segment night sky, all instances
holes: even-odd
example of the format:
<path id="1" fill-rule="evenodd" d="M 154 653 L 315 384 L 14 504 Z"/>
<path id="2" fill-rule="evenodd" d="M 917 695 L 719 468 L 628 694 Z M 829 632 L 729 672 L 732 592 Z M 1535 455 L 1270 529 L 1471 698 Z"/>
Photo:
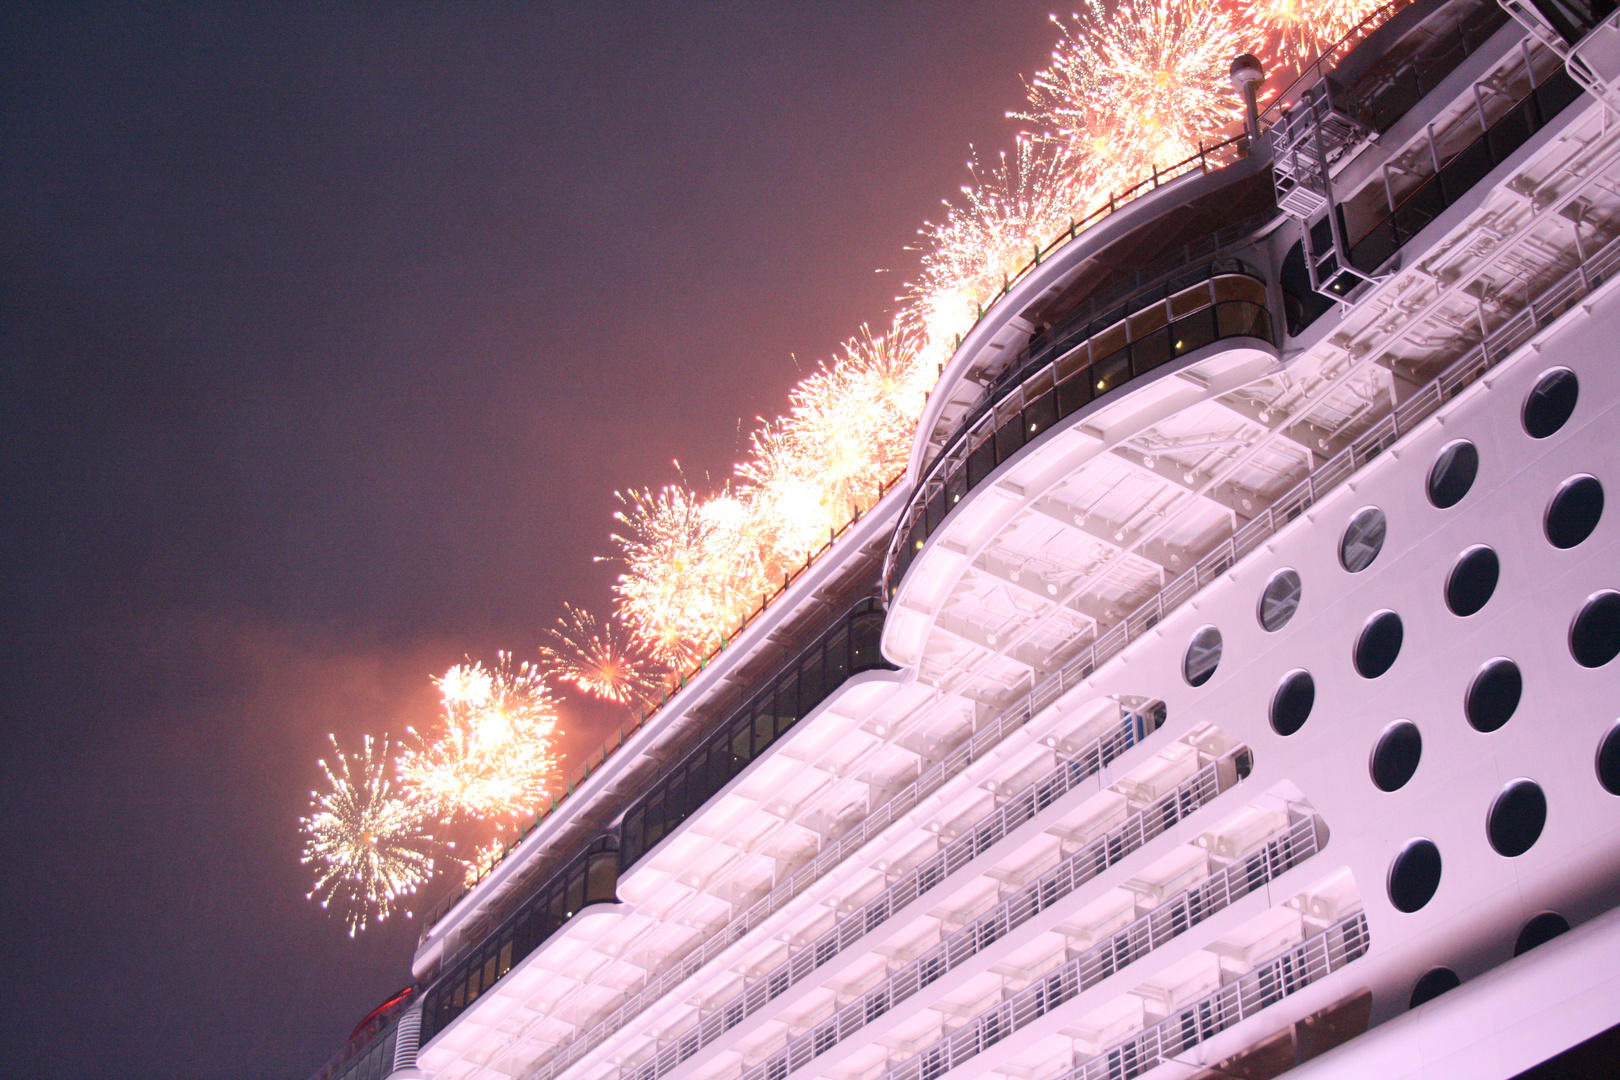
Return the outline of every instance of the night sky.
<path id="1" fill-rule="evenodd" d="M 0 274 L 0 580 L 4 745 L 0 758 L 0 1075 L 39 1078 L 302 1078 L 337 1050 L 356 1019 L 407 980 L 417 924 L 394 921 L 355 940 L 309 901 L 297 827 L 329 730 L 347 742 L 433 719 L 432 673 L 505 647 L 528 658 L 565 600 L 605 610 L 613 490 L 708 475 L 722 479 L 742 453 L 753 417 L 781 412 L 790 386 L 864 321 L 884 326 L 914 262 L 915 229 L 965 182 L 968 147 L 1010 147 L 1023 85 L 1055 43 L 1046 2 L 863 3 L 321 6 L 9 4 L 0 16 Z M 570 747 L 594 747 L 605 715 L 569 706 Z"/>

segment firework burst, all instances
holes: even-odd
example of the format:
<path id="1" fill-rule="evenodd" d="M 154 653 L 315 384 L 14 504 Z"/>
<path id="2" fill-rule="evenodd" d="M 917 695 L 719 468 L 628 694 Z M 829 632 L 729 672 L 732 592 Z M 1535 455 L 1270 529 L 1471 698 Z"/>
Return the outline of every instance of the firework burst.
<path id="1" fill-rule="evenodd" d="M 565 603 L 565 613 L 547 633 L 550 642 L 539 650 L 551 662 L 554 676 L 599 699 L 630 706 L 644 704 L 657 689 L 659 682 L 647 661 L 637 655 L 626 634 L 615 623 L 598 620 L 587 611 Z"/>
<path id="2" fill-rule="evenodd" d="M 330 790 L 326 793 L 311 792 L 311 813 L 299 822 L 305 834 L 302 862 L 315 867 L 316 882 L 309 896 L 325 906 L 338 899 L 351 937 L 374 916 L 379 922 L 387 918 L 403 896 L 411 893 L 433 873 L 435 838 L 426 831 L 427 817 L 419 803 L 394 793 L 386 776 L 390 762 L 388 741 L 365 737 L 361 751 L 352 757 L 343 753 L 332 738 L 333 762 L 319 761 Z"/>
<path id="3" fill-rule="evenodd" d="M 399 776 L 413 796 L 446 820 L 459 814 L 480 818 L 518 817 L 532 812 L 545 795 L 557 762 L 553 746 L 558 735 L 556 703 L 539 668 L 526 663 L 513 667 L 509 653 L 500 653 L 494 668 L 473 662 L 454 666 L 438 682 L 443 700 L 444 728 L 429 739 L 415 734 L 400 759 Z"/>
<path id="4" fill-rule="evenodd" d="M 1111 13 L 1097 0 L 1085 0 L 1083 11 L 1068 24 L 1053 16 L 1061 36 L 1050 67 L 1036 74 L 1029 84 L 1030 111 L 1016 115 L 1041 125 L 1069 149 L 1077 171 L 1077 190 L 1103 197 L 1130 188 L 1157 169 L 1197 154 L 1201 143 L 1237 117 L 1239 104 L 1226 79 L 1230 61 L 1244 49 L 1239 24 L 1227 7 L 1204 0 L 1121 0 Z"/>
<path id="5" fill-rule="evenodd" d="M 657 492 L 646 490 L 618 494 L 623 508 L 615 515 L 623 530 L 614 535 L 625 569 L 615 586 L 617 614 L 639 646 L 673 670 L 684 669 L 698 658 L 767 593 L 770 583 L 759 536 L 748 505 L 729 490 L 704 500 L 683 486 L 670 485 Z"/>
<path id="6" fill-rule="evenodd" d="M 1250 48 L 1276 66 L 1289 70 L 1298 70 L 1348 34 L 1364 19 L 1383 4 L 1372 0 L 1256 0 L 1244 10 L 1245 28 L 1252 36 Z"/>

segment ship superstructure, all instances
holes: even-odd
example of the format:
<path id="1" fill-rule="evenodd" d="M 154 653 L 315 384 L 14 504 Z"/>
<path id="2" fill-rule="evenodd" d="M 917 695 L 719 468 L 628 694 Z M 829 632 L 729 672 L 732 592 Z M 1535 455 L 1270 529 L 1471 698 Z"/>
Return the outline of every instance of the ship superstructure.
<path id="1" fill-rule="evenodd" d="M 1604 72 L 1620 70 L 1616 17 L 1579 5 L 1417 0 L 1323 57 L 1227 151 L 1117 206 L 1042 255 L 965 335 L 927 402 L 905 477 L 422 935 L 413 989 L 369 1020 L 322 1077 L 457 1080 L 896 1080 L 1263 1076 L 1510 1077 L 1620 1022 L 1620 520 L 1603 496 L 1620 472 L 1620 101 Z"/>

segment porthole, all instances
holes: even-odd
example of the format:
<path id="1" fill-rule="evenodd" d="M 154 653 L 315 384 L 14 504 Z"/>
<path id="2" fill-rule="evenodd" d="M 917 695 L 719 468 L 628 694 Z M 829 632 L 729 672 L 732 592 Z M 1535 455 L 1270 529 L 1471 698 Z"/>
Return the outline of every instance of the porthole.
<path id="1" fill-rule="evenodd" d="M 1566 549 L 1575 547 L 1589 537 L 1600 520 L 1604 504 L 1604 492 L 1601 484 L 1594 476 L 1582 475 L 1567 479 L 1550 500 L 1544 516 L 1544 528 L 1547 539 L 1555 548 Z"/>
<path id="2" fill-rule="evenodd" d="M 1576 661 L 1586 668 L 1602 667 L 1620 654 L 1620 593 L 1607 590 L 1590 596 L 1572 623 L 1569 633 L 1569 648 Z"/>
<path id="3" fill-rule="evenodd" d="M 1422 747 L 1421 735 L 1416 725 L 1407 720 L 1400 720 L 1390 725 L 1380 737 L 1372 753 L 1370 764 L 1370 773 L 1376 787 L 1385 792 L 1393 792 L 1404 786 L 1413 776 L 1419 764 Z"/>
<path id="4" fill-rule="evenodd" d="M 1314 680 L 1308 671 L 1297 669 L 1284 676 L 1274 694 L 1270 708 L 1270 724 L 1279 735 L 1288 736 L 1298 731 L 1307 720 L 1314 704 Z"/>
<path id="5" fill-rule="evenodd" d="M 1340 564 L 1348 571 L 1354 573 L 1364 570 L 1376 559 L 1385 541 L 1387 530 L 1387 523 L 1384 513 L 1376 507 L 1367 507 L 1357 512 L 1346 528 L 1340 543 Z"/>
<path id="6" fill-rule="evenodd" d="M 1494 801 L 1488 815 L 1487 830 L 1491 846 L 1497 853 L 1507 857 L 1515 857 L 1528 851 L 1538 839 L 1545 825 L 1547 808 L 1545 794 L 1534 781 L 1521 778 L 1509 783 Z"/>
<path id="7" fill-rule="evenodd" d="M 1207 682 L 1213 675 L 1220 661 L 1222 653 L 1222 636 L 1215 626 L 1204 626 L 1193 635 L 1184 658 L 1183 670 L 1185 679 L 1191 686 L 1198 687 Z"/>
<path id="8" fill-rule="evenodd" d="M 1600 744 L 1596 758 L 1595 766 L 1600 784 L 1610 794 L 1620 796 L 1620 724 L 1615 724 L 1604 737 Z"/>
<path id="9" fill-rule="evenodd" d="M 1420 838 L 1408 842 L 1391 864 L 1387 886 L 1390 901 L 1395 908 L 1404 913 L 1412 913 L 1421 909 L 1431 900 L 1437 889 L 1441 876 L 1441 857 L 1438 848 L 1431 840 Z"/>
<path id="10" fill-rule="evenodd" d="M 1364 627 L 1356 643 L 1354 653 L 1354 663 L 1359 674 L 1368 679 L 1376 678 L 1386 673 L 1398 657 L 1403 642 L 1404 632 L 1402 621 L 1397 613 L 1387 610 L 1375 614 Z"/>
<path id="11" fill-rule="evenodd" d="M 1442 449 L 1430 471 L 1427 486 L 1428 497 L 1433 505 L 1442 510 L 1458 504 L 1471 488 L 1477 476 L 1479 461 L 1477 449 L 1469 440 L 1456 440 Z"/>
<path id="12" fill-rule="evenodd" d="M 1460 980 L 1456 973 L 1448 968 L 1441 966 L 1432 969 L 1419 978 L 1414 985 L 1409 1004 L 1409 1008 L 1415 1009 L 1448 991 L 1460 986 Z"/>
<path id="13" fill-rule="evenodd" d="M 1510 659 L 1498 657 L 1487 662 L 1476 675 L 1465 696 L 1465 713 L 1471 726 L 1483 733 L 1493 732 L 1501 728 L 1512 717 L 1521 699 L 1523 688 L 1522 676 L 1516 664 Z"/>
<path id="14" fill-rule="evenodd" d="M 1529 920 L 1521 930 L 1515 943 L 1513 955 L 1517 957 L 1561 935 L 1571 929 L 1568 921 L 1556 912 L 1543 912 Z"/>
<path id="15" fill-rule="evenodd" d="M 1448 578 L 1445 589 L 1445 598 L 1448 608 L 1455 614 L 1462 617 L 1470 616 L 1481 610 L 1492 596 L 1499 579 L 1500 567 L 1498 558 L 1492 547 L 1477 545 L 1464 552 L 1455 565 Z"/>
<path id="16" fill-rule="evenodd" d="M 1527 396 L 1523 407 L 1522 422 L 1526 431 L 1532 438 L 1541 439 L 1554 434 L 1567 422 L 1577 404 L 1579 387 L 1577 376 L 1567 368 L 1558 368 L 1544 373 Z"/>
<path id="17" fill-rule="evenodd" d="M 1293 569 L 1282 569 L 1272 575 L 1261 595 L 1258 608 L 1258 619 L 1264 630 L 1274 632 L 1280 630 L 1292 619 L 1298 608 L 1301 599 L 1302 585 L 1299 574 Z"/>

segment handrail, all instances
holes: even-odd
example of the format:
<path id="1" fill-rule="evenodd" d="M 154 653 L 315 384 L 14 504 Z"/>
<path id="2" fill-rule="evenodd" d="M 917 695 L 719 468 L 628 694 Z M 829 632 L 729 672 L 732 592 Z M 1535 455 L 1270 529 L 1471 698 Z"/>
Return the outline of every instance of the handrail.
<path id="1" fill-rule="evenodd" d="M 1104 1050 L 1056 1080 L 1111 1080 L 1122 1075 L 1139 1075 L 1223 1031 L 1362 957 L 1371 945 L 1366 913 L 1358 911 L 1306 940 L 1293 949 L 1197 1001 L 1187 1005 L 1132 1038 Z"/>
<path id="2" fill-rule="evenodd" d="M 1132 921 L 1082 952 L 1033 980 L 1030 984 L 878 1075 L 877 1080 L 927 1080 L 962 1064 L 985 1049 L 1117 973 L 1155 949 L 1316 854 L 1319 845 L 1315 818 L 1307 817 L 1247 850 L 1231 863 Z M 767 1080 L 784 1080 L 786 1070 L 774 1074 Z M 755 1080 L 751 1071 L 742 1080 Z"/>
<path id="3" fill-rule="evenodd" d="M 856 824 L 835 843 L 831 844 L 723 927 L 706 935 L 704 943 L 628 998 L 616 1010 L 526 1076 L 526 1080 L 550 1080 L 742 938 L 834 868 L 846 861 L 890 826 L 1034 715 L 1015 708 L 988 724 Z M 1085 745 L 1042 782 L 1072 785 L 1092 776 L 1142 738 L 1139 719 Z M 953 871 L 964 862 L 962 852 L 971 850 L 971 841 L 982 832 L 1008 831 L 1010 800 L 922 865 L 927 866 L 936 861 Z M 922 866 L 907 874 L 915 888 Z M 1039 783 L 1024 789 L 1032 800 Z M 841 933 L 836 925 L 831 934 Z"/>
<path id="4" fill-rule="evenodd" d="M 1175 790 L 1148 805 L 1121 826 L 1092 841 L 1034 881 L 935 945 L 741 1075 L 740 1080 L 781 1080 L 876 1019 L 1073 892 L 1222 792 L 1219 770 L 1213 762 Z M 1140 956 L 1316 852 L 1317 834 L 1312 819 L 1303 819 L 1281 837 L 1268 837 L 1259 847 L 1111 935 L 1133 942 L 1130 952 Z M 635 1073 L 636 1080 L 647 1080 L 645 1065 Z M 1242 879 L 1233 879 L 1234 869 L 1242 870 Z"/>

